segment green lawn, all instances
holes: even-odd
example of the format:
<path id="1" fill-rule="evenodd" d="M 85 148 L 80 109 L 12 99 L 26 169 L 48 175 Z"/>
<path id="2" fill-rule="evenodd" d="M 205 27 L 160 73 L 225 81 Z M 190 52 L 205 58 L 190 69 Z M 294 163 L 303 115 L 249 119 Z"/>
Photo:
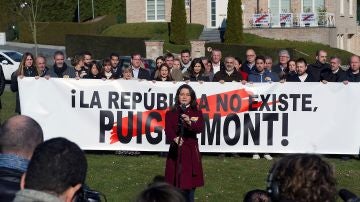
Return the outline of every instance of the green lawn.
<path id="1" fill-rule="evenodd" d="M 165 159 L 154 154 L 145 154 L 137 157 L 129 156 L 115 155 L 103 152 L 88 152 L 87 156 L 89 168 L 88 167 L 87 184 L 92 188 L 101 191 L 107 196 L 108 201 L 133 201 L 136 196 L 151 180 L 155 175 L 163 175 L 165 163 Z M 245 193 L 251 189 L 260 188 L 265 188 L 267 174 L 272 162 L 263 159 L 259 160 L 253 160 L 249 157 L 243 156 L 239 158 L 231 157 L 220 158 L 216 156 L 208 154 L 203 154 L 203 163 L 205 178 L 205 186 L 196 190 L 196 195 L 197 201 L 241 201 Z M 356 159 L 345 161 L 332 157 L 326 159 L 336 168 L 336 175 L 338 182 L 338 188 L 348 188 L 358 195 L 360 195 L 360 161 Z M 2 121 L 13 115 L 15 98 L 13 93 L 6 91 L 1 98 L 3 104 L 3 108 L 0 112 L 0 117 Z"/>
<path id="2" fill-rule="evenodd" d="M 1 123 L 8 118 L 14 115 L 15 114 L 14 109 L 15 111 L 15 93 L 13 93 L 9 91 L 4 91 L 3 95 L 1 97 L 2 109 L 0 109 L 0 123 Z"/>
<path id="3" fill-rule="evenodd" d="M 100 190 L 105 193 L 109 201 L 132 201 L 135 197 L 151 180 L 156 175 L 163 174 L 165 162 L 165 158 L 158 157 L 157 155 L 142 155 L 138 157 L 109 155 L 89 154 L 87 156 L 89 164 L 89 169 L 87 183 L 93 188 Z M 267 173 L 272 163 L 265 160 L 253 160 L 248 157 L 242 157 L 238 158 L 230 157 L 221 158 L 206 154 L 203 158 L 203 162 L 205 177 L 205 186 L 196 190 L 196 196 L 199 201 L 241 201 L 247 191 L 257 188 L 265 189 L 266 183 Z M 360 180 L 360 160 L 354 160 L 344 161 L 337 159 L 327 159 L 335 166 L 338 183 L 338 188 L 347 188 L 360 195 L 360 186 L 357 185 Z"/>
<path id="4" fill-rule="evenodd" d="M 119 24 L 111 26 L 104 30 L 102 34 L 106 36 L 132 37 L 147 38 L 154 40 L 164 40 L 164 51 L 171 52 L 179 53 L 183 49 L 190 48 L 190 44 L 184 45 L 174 45 L 169 43 L 168 23 L 157 23 L 135 23 Z M 203 25 L 195 24 L 187 24 L 187 39 L 198 39 L 203 29 Z"/>

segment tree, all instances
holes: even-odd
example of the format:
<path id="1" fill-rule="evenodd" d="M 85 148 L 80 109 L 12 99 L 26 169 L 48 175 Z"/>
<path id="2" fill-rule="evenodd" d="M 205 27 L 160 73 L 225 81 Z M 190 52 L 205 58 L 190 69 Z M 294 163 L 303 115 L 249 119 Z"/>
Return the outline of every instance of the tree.
<path id="1" fill-rule="evenodd" d="M 226 43 L 241 44 L 243 40 L 243 26 L 241 0 L 230 0 L 228 1 L 227 14 L 226 29 L 224 38 L 225 42 Z"/>
<path id="2" fill-rule="evenodd" d="M 186 16 L 185 5 L 184 0 L 172 0 L 171 16 L 170 29 L 170 42 L 176 44 L 185 44 L 187 43 L 186 30 L 187 21 L 186 20 Z"/>
<path id="3" fill-rule="evenodd" d="M 35 56 L 39 55 L 38 54 L 37 32 L 37 25 L 39 14 L 41 11 L 42 5 L 42 1 L 40 0 L 31 0 L 23 1 L 19 0 L 17 1 L 13 1 L 13 6 L 14 12 L 18 15 L 23 19 L 25 23 L 27 23 L 30 29 L 35 47 Z"/>

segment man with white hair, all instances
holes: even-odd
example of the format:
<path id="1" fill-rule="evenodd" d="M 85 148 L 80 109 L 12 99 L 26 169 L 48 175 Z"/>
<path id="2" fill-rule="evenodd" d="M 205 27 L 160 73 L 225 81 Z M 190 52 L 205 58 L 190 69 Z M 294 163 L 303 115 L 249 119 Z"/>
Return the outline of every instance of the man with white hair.
<path id="1" fill-rule="evenodd" d="M 272 71 L 278 74 L 280 80 L 284 79 L 288 66 L 287 68 L 287 64 L 290 59 L 290 55 L 288 51 L 284 49 L 284 50 L 279 51 L 279 63 L 272 68 Z"/>

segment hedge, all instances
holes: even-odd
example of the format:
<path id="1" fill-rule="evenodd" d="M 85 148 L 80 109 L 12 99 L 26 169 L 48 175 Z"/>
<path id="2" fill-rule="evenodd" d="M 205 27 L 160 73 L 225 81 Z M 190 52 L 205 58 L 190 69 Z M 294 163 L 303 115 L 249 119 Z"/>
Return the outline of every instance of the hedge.
<path id="1" fill-rule="evenodd" d="M 77 54 L 80 54 L 85 51 L 90 51 L 95 59 L 103 59 L 107 57 L 112 53 L 116 53 L 123 56 L 131 55 L 133 53 L 139 53 L 143 56 L 146 56 L 145 40 L 148 40 L 148 38 L 132 38 L 118 37 L 87 35 L 66 35 L 65 46 L 66 44 L 66 54 L 68 57 L 72 57 Z"/>
<path id="2" fill-rule="evenodd" d="M 103 16 L 102 19 L 95 22 L 76 23 L 70 22 L 43 22 L 37 23 L 38 27 L 38 43 L 40 44 L 61 45 L 65 45 L 65 35 L 70 34 L 84 34 L 95 35 L 99 34 L 108 27 L 117 23 L 117 20 L 115 16 Z M 20 42 L 32 43 L 33 41 L 29 27 L 26 23 L 21 23 L 19 33 L 19 38 Z"/>
<path id="3" fill-rule="evenodd" d="M 277 64 L 278 62 L 278 55 L 279 51 L 285 49 L 289 51 L 290 55 L 290 57 L 294 55 L 294 49 L 292 48 L 272 48 L 256 46 L 240 45 L 233 44 L 213 43 L 206 43 L 205 46 L 207 51 L 206 52 L 206 57 L 210 57 L 211 53 L 210 50 L 215 48 L 221 50 L 223 58 L 227 56 L 231 56 L 238 57 L 244 62 L 246 58 L 245 57 L 247 48 L 248 49 L 254 49 L 257 55 L 269 56 L 273 58 L 273 64 Z"/>

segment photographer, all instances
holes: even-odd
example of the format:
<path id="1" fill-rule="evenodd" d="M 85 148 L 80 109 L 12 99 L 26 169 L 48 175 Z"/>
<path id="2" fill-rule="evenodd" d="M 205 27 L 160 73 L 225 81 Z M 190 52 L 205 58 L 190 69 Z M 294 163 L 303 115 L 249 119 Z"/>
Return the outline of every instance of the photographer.
<path id="1" fill-rule="evenodd" d="M 44 142 L 36 148 L 28 167 L 27 171 L 23 176 L 21 182 L 21 191 L 17 192 L 14 202 L 27 201 L 42 201 L 65 202 L 73 201 L 76 197 L 76 193 L 84 183 L 86 177 L 87 167 L 87 161 L 83 152 L 75 143 L 71 142 L 64 138 L 55 138 Z"/>

